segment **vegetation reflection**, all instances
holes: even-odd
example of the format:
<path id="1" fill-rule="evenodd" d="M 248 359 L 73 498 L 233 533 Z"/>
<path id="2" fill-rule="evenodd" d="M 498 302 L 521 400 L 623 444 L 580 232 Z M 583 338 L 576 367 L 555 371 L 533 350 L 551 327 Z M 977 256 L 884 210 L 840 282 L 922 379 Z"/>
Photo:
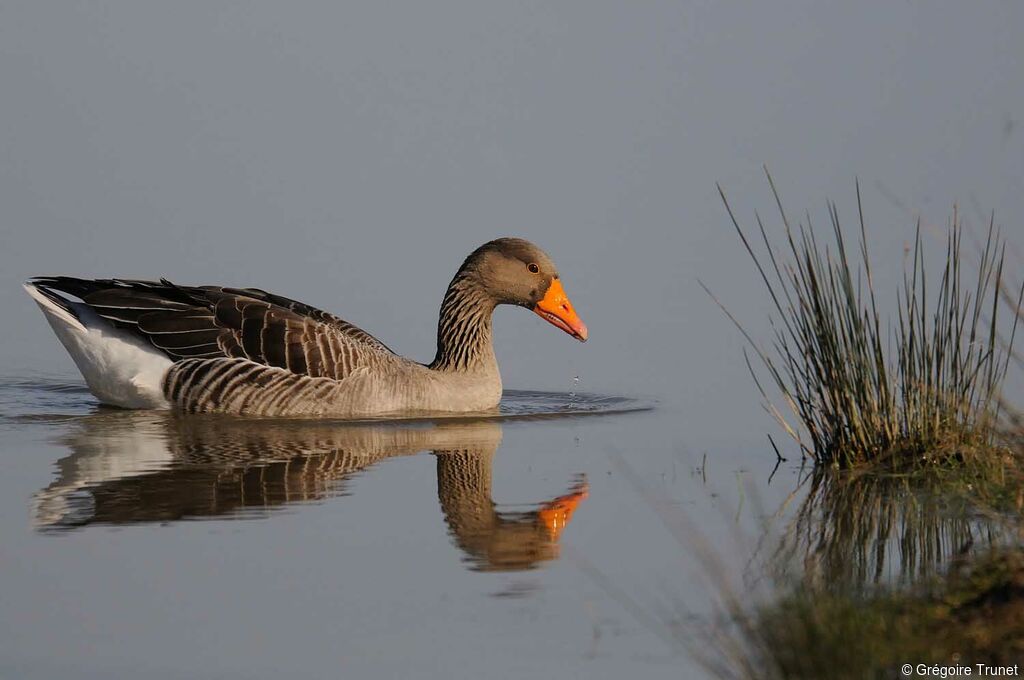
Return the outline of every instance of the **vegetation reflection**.
<path id="1" fill-rule="evenodd" d="M 984 489 L 1004 488 L 993 481 L 1005 479 L 1006 468 L 975 466 L 968 470 L 938 470 L 912 475 L 858 474 L 818 468 L 811 476 L 807 494 L 785 532 L 772 562 L 777 573 L 799 566 L 806 581 L 832 589 L 857 589 L 867 586 L 907 584 L 940 573 L 951 559 L 1006 543 L 1013 536 L 1003 514 L 1012 511 L 1003 497 L 984 498 Z"/>
<path id="2" fill-rule="evenodd" d="M 891 677 L 903 662 L 945 665 L 959 659 L 968 664 L 1014 664 L 1024 655 L 1024 562 L 1018 523 L 1022 469 L 1009 464 L 1000 469 L 964 470 L 937 475 L 898 476 L 855 475 L 829 470 L 816 472 L 807 495 L 764 569 L 769 576 L 767 591 L 735 590 L 723 580 L 717 581 L 721 608 L 717 623 L 685 642 L 715 676 L 725 678 L 858 678 Z M 708 568 L 717 569 L 718 556 L 705 555 Z"/>

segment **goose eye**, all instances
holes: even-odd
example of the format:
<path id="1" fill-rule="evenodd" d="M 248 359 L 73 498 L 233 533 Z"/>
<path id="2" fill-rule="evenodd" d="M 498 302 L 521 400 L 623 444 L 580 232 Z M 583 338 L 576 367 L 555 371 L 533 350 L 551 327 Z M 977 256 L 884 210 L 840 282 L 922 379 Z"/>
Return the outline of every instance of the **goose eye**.
<path id="1" fill-rule="evenodd" d="M 535 263 L 529 263 L 527 266 L 529 271 L 532 273 L 539 273 L 539 266 Z"/>

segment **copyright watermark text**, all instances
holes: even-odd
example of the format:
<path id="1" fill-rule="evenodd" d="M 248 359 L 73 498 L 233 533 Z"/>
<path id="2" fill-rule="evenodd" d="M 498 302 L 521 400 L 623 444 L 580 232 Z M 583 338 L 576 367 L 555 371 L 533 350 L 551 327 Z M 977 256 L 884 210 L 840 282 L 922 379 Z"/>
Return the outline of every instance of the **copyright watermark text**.
<path id="1" fill-rule="evenodd" d="M 950 665 L 932 664 L 912 664 L 908 663 L 901 666 L 901 675 L 909 677 L 923 677 L 946 678 L 969 677 L 1020 677 L 1019 664 L 1004 666 L 994 666 L 980 663 L 976 664 L 959 664 L 955 663 Z"/>

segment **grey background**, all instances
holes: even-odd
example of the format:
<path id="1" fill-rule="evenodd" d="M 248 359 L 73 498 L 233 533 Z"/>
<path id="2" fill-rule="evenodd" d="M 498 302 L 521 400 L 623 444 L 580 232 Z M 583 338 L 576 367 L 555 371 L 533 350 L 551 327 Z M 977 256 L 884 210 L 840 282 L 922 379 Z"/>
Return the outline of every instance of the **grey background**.
<path id="1" fill-rule="evenodd" d="M 499 311 L 497 345 L 507 387 L 569 389 L 578 374 L 583 389 L 658 395 L 681 414 L 680 427 L 761 437 L 765 425 L 738 353 L 742 342 L 695 282 L 704 279 L 759 333 L 766 328 L 761 291 L 717 200 L 715 181 L 722 181 L 743 216 L 772 207 L 760 166 L 769 163 L 792 211 L 810 208 L 822 223 L 826 195 L 852 217 L 854 177 L 864 186 L 882 285 L 895 280 L 915 216 L 941 228 L 955 200 L 975 225 L 991 209 L 1015 239 L 1024 217 L 1024 42 L 1024 4 L 1017 2 L 718 3 L 348 2 L 0 3 L 0 312 L 4 321 L 0 368 L 5 375 L 74 369 L 19 283 L 37 273 L 170 278 L 181 282 L 255 285 L 324 307 L 361 325 L 405 354 L 430 359 L 437 308 L 444 287 L 466 252 L 485 240 L 507 233 L 531 238 L 552 254 L 593 339 L 582 347 L 522 310 Z"/>

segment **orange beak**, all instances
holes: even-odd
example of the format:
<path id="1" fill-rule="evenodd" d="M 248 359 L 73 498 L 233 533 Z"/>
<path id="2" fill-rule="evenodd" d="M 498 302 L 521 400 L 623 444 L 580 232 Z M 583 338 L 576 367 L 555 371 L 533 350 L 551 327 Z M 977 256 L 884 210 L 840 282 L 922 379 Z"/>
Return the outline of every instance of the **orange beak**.
<path id="1" fill-rule="evenodd" d="M 544 526 L 551 538 L 557 541 L 561 533 L 569 523 L 574 512 L 580 503 L 588 497 L 589 487 L 585 481 L 578 485 L 568 494 L 558 497 L 547 503 L 538 511 L 538 517 L 542 526 Z"/>
<path id="2" fill-rule="evenodd" d="M 543 299 L 532 310 L 537 314 L 553 325 L 561 329 L 582 342 L 586 341 L 588 337 L 587 327 L 577 315 L 564 291 L 559 279 L 554 278 Z"/>

